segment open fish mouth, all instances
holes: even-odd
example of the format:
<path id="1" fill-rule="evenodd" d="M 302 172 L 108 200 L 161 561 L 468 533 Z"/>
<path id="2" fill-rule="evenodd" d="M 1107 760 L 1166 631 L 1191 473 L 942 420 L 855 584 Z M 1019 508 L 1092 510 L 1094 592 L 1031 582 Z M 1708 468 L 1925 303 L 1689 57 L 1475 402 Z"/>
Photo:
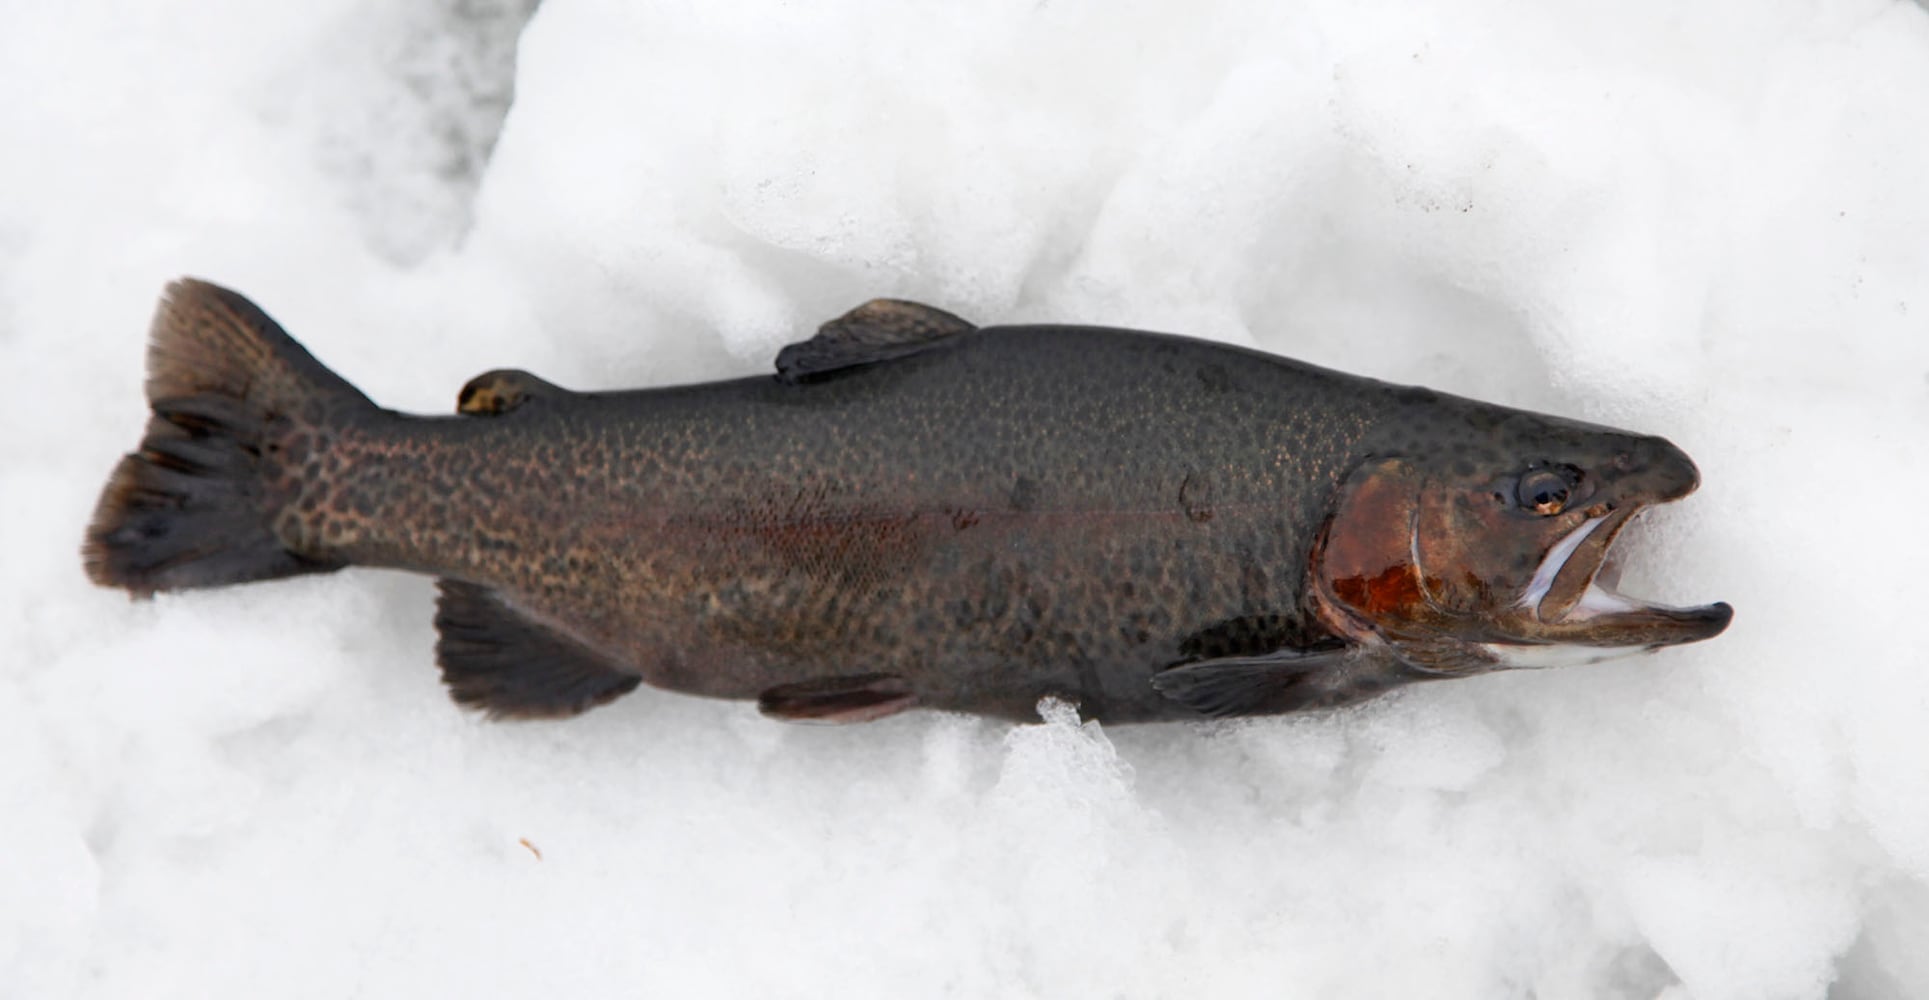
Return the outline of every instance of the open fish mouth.
<path id="1" fill-rule="evenodd" d="M 1709 639 L 1725 630 L 1733 617 L 1733 607 L 1723 602 L 1684 608 L 1639 601 L 1621 594 L 1612 586 L 1619 572 L 1604 572 L 1614 541 L 1645 505 L 1628 504 L 1594 513 L 1550 547 L 1519 600 L 1538 622 L 1538 641 L 1604 647 L 1656 647 Z"/>

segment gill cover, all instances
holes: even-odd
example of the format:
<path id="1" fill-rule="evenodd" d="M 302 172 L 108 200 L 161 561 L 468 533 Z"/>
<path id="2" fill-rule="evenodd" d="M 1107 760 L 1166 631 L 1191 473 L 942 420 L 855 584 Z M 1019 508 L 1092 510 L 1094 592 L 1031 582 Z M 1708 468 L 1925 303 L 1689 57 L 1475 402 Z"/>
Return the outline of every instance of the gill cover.
<path id="1" fill-rule="evenodd" d="M 1472 674 L 1498 667 L 1498 658 L 1458 635 L 1459 625 L 1434 596 L 1448 589 L 1446 580 L 1429 573 L 1422 549 L 1420 526 L 1428 517 L 1423 477 L 1413 464 L 1397 457 L 1366 460 L 1348 476 L 1312 556 L 1314 611 L 1326 626 L 1352 642 L 1389 645 L 1400 659 L 1427 674 Z"/>

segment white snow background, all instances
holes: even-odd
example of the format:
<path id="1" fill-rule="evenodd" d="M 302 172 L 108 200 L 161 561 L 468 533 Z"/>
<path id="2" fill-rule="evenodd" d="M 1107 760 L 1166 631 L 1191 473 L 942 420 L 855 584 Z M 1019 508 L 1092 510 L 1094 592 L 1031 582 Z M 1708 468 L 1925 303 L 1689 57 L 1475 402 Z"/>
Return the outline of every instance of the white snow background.
<path id="1" fill-rule="evenodd" d="M 1918 997 L 1929 995 L 1929 675 L 1924 640 L 1929 394 L 1929 13 L 1910 1 L 1597 3 L 1061 0 L 830 3 L 547 0 L 532 18 L 518 0 L 206 0 L 190 3 L 10 3 L 0 43 L 0 621 L 0 997 Z M 156 293 L 184 272 L 235 286 L 385 406 L 444 413 L 470 374 L 517 365 L 579 389 L 662 384 L 766 372 L 778 347 L 872 295 L 920 298 L 980 322 L 1083 321 L 1190 332 L 1354 371 L 1669 436 L 1700 462 L 1705 486 L 1625 536 L 1628 592 L 1683 603 L 1728 599 L 1738 617 L 1717 641 L 1611 664 L 1424 686 L 1342 714 L 1206 725 L 1026 727 L 926 712 L 831 730 L 767 722 L 750 706 L 644 691 L 567 724 L 489 724 L 451 706 L 433 670 L 430 583 L 372 570 L 136 602 L 86 583 L 76 549 L 104 475 L 140 435 L 143 340 Z"/>

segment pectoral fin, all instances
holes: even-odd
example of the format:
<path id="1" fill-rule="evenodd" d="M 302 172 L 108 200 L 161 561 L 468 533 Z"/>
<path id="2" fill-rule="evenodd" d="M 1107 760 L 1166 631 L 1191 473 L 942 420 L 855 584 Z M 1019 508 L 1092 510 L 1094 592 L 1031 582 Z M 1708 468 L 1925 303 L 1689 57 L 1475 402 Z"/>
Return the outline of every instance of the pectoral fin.
<path id="1" fill-rule="evenodd" d="M 811 381 L 837 371 L 909 356 L 976 329 L 972 324 L 948 312 L 914 302 L 890 299 L 874 299 L 827 323 L 810 340 L 790 345 L 779 352 L 776 363 L 780 381 L 795 384 Z"/>
<path id="2" fill-rule="evenodd" d="M 917 698 L 903 678 L 892 674 L 874 673 L 818 679 L 777 686 L 764 691 L 758 699 L 759 711 L 768 716 L 789 721 L 839 724 L 872 721 L 915 706 Z"/>
<path id="3" fill-rule="evenodd" d="M 438 631 L 437 658 L 450 693 L 457 703 L 485 711 L 493 718 L 559 718 L 571 716 L 612 700 L 636 688 L 642 679 L 635 673 L 626 671 L 577 640 L 514 609 L 495 591 L 470 583 L 445 579 L 438 581 L 440 591 L 435 622 Z"/>
<path id="4" fill-rule="evenodd" d="M 1396 635 L 1387 636 L 1399 658 L 1414 669 L 1428 676 L 1447 677 L 1468 677 L 1502 668 L 1506 665 L 1495 651 L 1483 645 L 1449 638 L 1420 638 L 1410 639 Z"/>
<path id="5" fill-rule="evenodd" d="M 1419 679 L 1394 658 L 1377 652 L 1343 648 L 1308 651 L 1284 649 L 1263 655 L 1209 659 L 1175 667 L 1154 675 L 1150 683 L 1164 696 L 1209 716 L 1219 718 L 1278 714 L 1342 706 L 1370 698 L 1400 684 Z"/>

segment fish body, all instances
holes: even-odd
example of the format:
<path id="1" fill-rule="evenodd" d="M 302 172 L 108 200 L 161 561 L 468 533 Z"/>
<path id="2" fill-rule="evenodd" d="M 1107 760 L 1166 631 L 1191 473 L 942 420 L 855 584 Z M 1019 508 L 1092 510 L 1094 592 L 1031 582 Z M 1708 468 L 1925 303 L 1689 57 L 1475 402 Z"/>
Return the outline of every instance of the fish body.
<path id="1" fill-rule="evenodd" d="M 1119 722 L 1267 713 L 1346 704 L 1411 681 L 1497 670 L 1558 647 L 1592 654 L 1705 638 L 1727 625 L 1727 605 L 1681 610 L 1637 605 L 1593 583 L 1608 542 L 1639 506 L 1686 494 L 1698 478 L 1691 462 L 1668 442 L 1335 372 L 1259 352 L 1169 335 L 1065 325 L 979 328 L 931 308 L 880 299 L 780 354 L 778 375 L 637 391 L 573 393 L 521 372 L 489 372 L 464 388 L 457 416 L 421 417 L 383 410 L 320 365 L 244 297 L 202 282 L 178 282 L 162 300 L 149 357 L 149 436 L 110 479 L 84 550 L 93 579 L 141 593 L 367 565 L 440 577 L 439 660 L 457 700 L 506 716 L 565 716 L 645 684 L 705 696 L 755 699 L 775 717 L 854 722 L 917 706 L 1024 719 L 1046 695 L 1075 701 L 1087 717 Z"/>

